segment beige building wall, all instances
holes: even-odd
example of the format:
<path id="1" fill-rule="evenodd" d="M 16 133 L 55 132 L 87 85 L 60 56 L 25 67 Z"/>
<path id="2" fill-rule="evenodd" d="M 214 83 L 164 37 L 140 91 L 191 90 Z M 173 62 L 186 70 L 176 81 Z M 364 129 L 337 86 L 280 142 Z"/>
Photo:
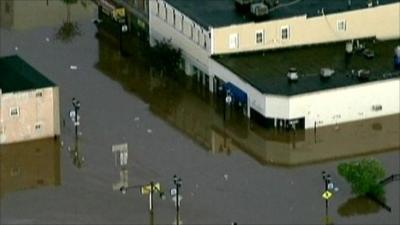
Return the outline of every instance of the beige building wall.
<path id="1" fill-rule="evenodd" d="M 60 134 L 59 109 L 59 91 L 58 87 L 49 87 L 40 89 L 25 91 L 10 93 L 5 93 L 1 94 L 0 121 L 0 144 L 12 143 L 16 142 L 29 140 L 55 136 Z M 13 110 L 13 115 L 11 115 Z"/>
<path id="2" fill-rule="evenodd" d="M 400 37 L 400 2 L 363 9 L 308 18 L 305 15 L 291 18 L 255 23 L 249 23 L 218 28 L 213 28 L 213 54 L 219 54 L 268 49 L 314 44 L 370 37 L 375 37 L 378 39 L 392 39 Z M 237 34 L 238 39 L 236 48 L 230 47 L 230 36 Z M 256 43 L 256 32 L 262 32 L 264 36 L 262 43 Z M 282 31 L 285 27 L 288 28 L 289 36 L 287 40 L 282 40 Z M 339 29 L 341 25 L 345 27 L 343 31 Z"/>

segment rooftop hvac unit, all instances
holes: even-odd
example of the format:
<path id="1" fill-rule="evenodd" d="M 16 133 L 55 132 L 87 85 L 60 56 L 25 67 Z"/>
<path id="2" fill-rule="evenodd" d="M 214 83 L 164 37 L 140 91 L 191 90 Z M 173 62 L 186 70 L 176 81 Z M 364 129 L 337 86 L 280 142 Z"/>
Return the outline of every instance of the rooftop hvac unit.
<path id="1" fill-rule="evenodd" d="M 332 69 L 328 68 L 321 68 L 320 72 L 321 78 L 326 78 L 324 79 L 329 78 L 336 72 Z"/>
<path id="2" fill-rule="evenodd" d="M 290 68 L 288 73 L 287 74 L 288 80 L 292 82 L 296 81 L 298 80 L 298 76 L 297 69 L 293 67 L 291 68 Z"/>
<path id="3" fill-rule="evenodd" d="M 370 74 L 370 70 L 365 69 L 361 69 L 357 71 L 357 76 L 360 81 L 368 81 L 369 79 Z"/>
<path id="4" fill-rule="evenodd" d="M 251 5 L 250 10 L 253 16 L 254 15 L 258 17 L 264 16 L 268 15 L 269 10 L 268 6 L 262 3 L 255 3 Z"/>

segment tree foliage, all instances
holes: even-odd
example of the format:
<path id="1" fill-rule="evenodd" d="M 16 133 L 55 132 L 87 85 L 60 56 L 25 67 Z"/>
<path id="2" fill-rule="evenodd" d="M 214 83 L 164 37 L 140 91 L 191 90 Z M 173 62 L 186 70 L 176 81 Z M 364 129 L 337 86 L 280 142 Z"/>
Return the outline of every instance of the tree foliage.
<path id="1" fill-rule="evenodd" d="M 339 174 L 345 178 L 350 184 L 351 182 L 352 191 L 358 195 L 372 195 L 376 197 L 380 197 L 383 196 L 384 192 L 383 186 L 378 182 L 385 177 L 385 170 L 382 164 L 378 161 L 374 159 L 363 159 L 359 161 L 354 161 L 346 163 L 342 163 L 338 165 L 338 170 Z"/>
<path id="2" fill-rule="evenodd" d="M 148 57 L 150 57 L 152 62 L 152 65 L 156 68 L 166 72 L 173 73 L 177 72 L 179 69 L 182 62 L 182 57 L 181 50 L 179 49 L 174 48 L 171 44 L 170 40 L 165 40 L 161 41 L 156 41 L 156 43 L 149 51 Z"/>

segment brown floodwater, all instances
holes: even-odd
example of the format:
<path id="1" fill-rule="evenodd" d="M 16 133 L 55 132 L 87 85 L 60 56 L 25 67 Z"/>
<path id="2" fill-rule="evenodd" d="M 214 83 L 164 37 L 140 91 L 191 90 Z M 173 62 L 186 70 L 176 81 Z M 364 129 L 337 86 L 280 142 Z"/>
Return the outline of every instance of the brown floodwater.
<path id="1" fill-rule="evenodd" d="M 60 156 L 60 141 L 53 138 L 49 138 L 14 144 L 1 145 L 0 158 L 0 197 L 8 193 L 46 187 L 59 186 L 61 183 Z"/>

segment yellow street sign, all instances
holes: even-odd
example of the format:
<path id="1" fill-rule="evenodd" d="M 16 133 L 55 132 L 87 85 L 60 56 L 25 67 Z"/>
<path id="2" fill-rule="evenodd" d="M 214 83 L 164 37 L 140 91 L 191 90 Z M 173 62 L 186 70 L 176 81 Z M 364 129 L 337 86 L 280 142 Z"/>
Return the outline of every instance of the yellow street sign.
<path id="1" fill-rule="evenodd" d="M 325 191 L 322 195 L 323 198 L 327 200 L 328 200 L 334 195 L 329 191 Z"/>
<path id="2" fill-rule="evenodd" d="M 116 8 L 118 9 L 113 10 L 113 16 L 115 19 L 124 18 L 125 16 L 125 8 Z"/>
<path id="3" fill-rule="evenodd" d="M 141 191 L 140 191 L 142 195 L 145 195 L 150 194 L 151 190 L 151 185 L 149 184 L 141 187 Z M 153 192 L 159 191 L 161 190 L 160 187 L 160 183 L 154 183 L 153 186 Z"/>

